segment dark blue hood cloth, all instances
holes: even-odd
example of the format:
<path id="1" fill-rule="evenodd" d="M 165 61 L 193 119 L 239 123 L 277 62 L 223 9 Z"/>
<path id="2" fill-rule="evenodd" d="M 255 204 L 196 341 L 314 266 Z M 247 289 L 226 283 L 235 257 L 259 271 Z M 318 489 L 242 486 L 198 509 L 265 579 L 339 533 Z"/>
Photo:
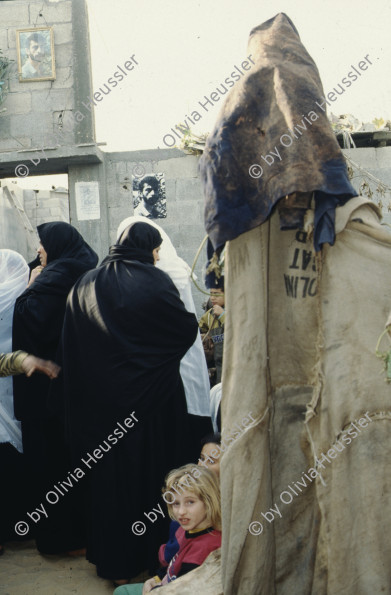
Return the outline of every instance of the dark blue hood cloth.
<path id="1" fill-rule="evenodd" d="M 334 244 L 335 208 L 358 194 L 349 182 L 344 158 L 326 115 L 326 106 L 323 89 L 317 67 L 302 44 L 297 31 L 291 20 L 283 12 L 251 31 L 247 54 L 251 56 L 255 64 L 235 86 L 227 97 L 200 160 L 199 169 L 206 199 L 205 212 L 205 227 L 216 250 L 226 242 L 264 223 L 278 202 L 281 229 L 303 229 L 305 212 L 310 207 L 312 196 L 315 202 L 314 245 L 318 251 L 323 243 Z M 249 168 L 257 163 L 264 169 L 260 178 L 250 177 Z"/>

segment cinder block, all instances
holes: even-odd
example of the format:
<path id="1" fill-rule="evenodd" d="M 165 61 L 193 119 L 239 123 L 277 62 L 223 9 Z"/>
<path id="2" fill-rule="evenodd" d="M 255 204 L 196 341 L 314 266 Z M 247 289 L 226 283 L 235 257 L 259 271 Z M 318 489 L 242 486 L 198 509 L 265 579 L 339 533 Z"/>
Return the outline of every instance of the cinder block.
<path id="1" fill-rule="evenodd" d="M 42 2 L 30 3 L 30 22 L 38 25 L 42 25 L 56 23 L 61 23 L 70 22 L 72 18 L 72 5 L 71 0 L 64 0 L 66 1 L 52 3 L 52 5 L 46 3 L 42 6 Z M 43 17 L 39 17 L 41 13 Z"/>
<path id="2" fill-rule="evenodd" d="M 176 187 L 176 199 L 180 201 L 193 199 L 195 200 L 199 200 L 203 198 L 203 193 L 201 183 L 198 178 L 189 179 L 185 179 L 181 178 L 177 180 Z"/>
<path id="3" fill-rule="evenodd" d="M 40 146 L 45 138 L 49 138 L 53 133 L 53 127 L 51 115 L 50 113 L 43 113 L 38 117 L 34 117 L 27 115 L 17 115 L 11 116 L 11 135 L 16 137 L 25 135 L 27 131 L 31 139 L 31 146 Z"/>
<path id="4" fill-rule="evenodd" d="M 185 224 L 193 224 L 195 225 L 203 223 L 200 217 L 199 209 L 197 207 L 197 202 L 183 200 L 180 204 L 178 209 L 178 203 L 169 205 L 167 205 L 167 216 L 171 218 L 171 217 L 175 217 L 175 222 L 180 225 Z"/>
<path id="5" fill-rule="evenodd" d="M 0 152 L 4 152 L 13 151 L 17 148 L 17 144 L 15 140 L 12 138 L 5 138 L 1 140 L 0 141 Z M 1 154 L 0 156 L 0 164 L 1 162 Z"/>
<path id="6" fill-rule="evenodd" d="M 131 175 L 140 177 L 158 172 L 153 162 L 148 160 L 149 161 L 126 161 L 127 175 Z"/>
<path id="7" fill-rule="evenodd" d="M 198 177 L 198 166 L 199 156 L 183 155 L 184 156 L 163 160 L 158 162 L 156 171 L 165 173 L 167 179 L 172 178 L 193 178 Z"/>
<path id="8" fill-rule="evenodd" d="M 4 53 L 9 60 L 12 60 L 17 66 L 17 53 L 16 48 L 10 48 L 5 52 L 4 50 Z"/>
<path id="9" fill-rule="evenodd" d="M 63 213 L 61 208 L 59 207 L 51 207 L 50 209 L 50 213 L 52 216 L 56 216 L 57 218 L 61 218 L 61 217 Z"/>
<path id="10" fill-rule="evenodd" d="M 49 197 L 45 196 L 40 196 L 40 205 L 44 206 L 46 208 L 54 209 L 59 208 L 59 203 L 58 199 L 50 197 L 50 192 L 48 191 L 47 190 L 47 194 Z"/>
<path id="11" fill-rule="evenodd" d="M 70 42 L 66 44 L 63 44 L 55 48 L 55 64 L 56 68 L 72 67 L 77 66 L 73 64 L 73 46 Z"/>
<path id="12" fill-rule="evenodd" d="M 376 149 L 372 147 L 367 148 L 349 149 L 344 149 L 342 152 L 352 159 L 362 167 L 366 169 L 372 169 L 377 166 L 376 159 Z"/>
<path id="13" fill-rule="evenodd" d="M 197 249 L 201 242 L 203 237 L 203 233 L 193 225 L 181 225 L 177 235 L 177 246 L 187 246 L 191 245 L 195 247 L 195 252 Z"/>
<path id="14" fill-rule="evenodd" d="M 16 140 L 13 138 L 7 138 L 0 140 L 0 152 L 5 152 L 16 151 L 21 149 L 21 145 L 16 141 L 18 140 L 22 143 L 25 148 L 31 147 L 31 139 L 26 137 L 20 137 Z M 20 161 L 25 162 L 21 156 Z M 0 161 L 1 163 L 1 156 Z"/>
<path id="15" fill-rule="evenodd" d="M 26 114 L 30 112 L 32 104 L 30 92 L 22 92 L 20 93 L 8 93 L 7 97 L 1 107 L 1 109 L 5 108 L 7 111 L 7 115 L 22 114 Z"/>
<path id="16" fill-rule="evenodd" d="M 127 190 L 123 189 L 121 184 L 117 184 L 107 189 L 108 193 L 108 204 L 109 208 L 117 207 L 126 206 L 133 211 L 132 192 L 129 185 Z"/>
<path id="17" fill-rule="evenodd" d="M 375 151 L 376 153 L 377 167 L 386 169 L 390 170 L 391 154 L 391 146 L 387 146 L 389 147 L 384 147 L 376 148 Z M 383 175 L 386 173 L 385 171 Z"/>
<path id="18" fill-rule="evenodd" d="M 10 47 L 8 37 L 8 32 L 10 31 L 5 28 L 0 28 L 0 47 L 2 50 L 4 54 L 5 54 L 8 48 Z M 4 24 L 2 21 L 0 22 Z"/>
<path id="19" fill-rule="evenodd" d="M 48 208 L 40 207 L 36 209 L 36 214 L 37 218 L 42 218 L 46 217 L 51 216 L 50 209 Z"/>
<path id="20" fill-rule="evenodd" d="M 175 202 L 176 198 L 176 188 L 177 180 L 171 179 L 165 181 L 166 197 L 167 201 L 167 205 L 171 204 L 171 202 Z"/>
<path id="21" fill-rule="evenodd" d="M 74 83 L 73 71 L 71 67 L 57 67 L 56 70 L 56 78 L 53 82 L 52 89 L 68 89 L 72 87 Z"/>
<path id="22" fill-rule="evenodd" d="M 108 212 L 109 218 L 110 241 L 113 243 L 117 240 L 117 230 L 119 225 L 125 218 L 133 215 L 133 209 L 126 205 L 114 207 L 109 204 Z"/>
<path id="23" fill-rule="evenodd" d="M 34 211 L 35 211 L 36 206 L 35 202 L 29 201 L 28 202 L 24 201 L 24 208 L 29 217 L 31 216 L 27 213 L 30 212 L 30 213 Z"/>
<path id="24" fill-rule="evenodd" d="M 10 27 L 15 26 L 22 28 L 28 26 L 29 22 L 29 4 L 25 3 L 11 2 L 0 2 L 0 23 L 5 24 Z"/>
<path id="25" fill-rule="evenodd" d="M 58 24 L 54 26 L 53 31 L 54 29 L 54 41 L 55 47 L 62 44 L 67 43 L 73 43 L 72 27 L 72 23 L 61 23 L 63 24 Z"/>
<path id="26" fill-rule="evenodd" d="M 52 89 L 49 91 L 37 91 L 32 94 L 32 109 L 33 113 L 60 111 L 73 108 L 73 95 L 69 97 L 69 93 L 65 90 L 59 89 Z"/>
<path id="27" fill-rule="evenodd" d="M 52 81 L 30 82 L 19 82 L 18 77 L 16 69 L 9 78 L 9 88 L 10 92 L 22 92 L 26 91 L 26 89 L 30 92 L 37 91 L 41 91 L 45 89 L 50 89 L 52 85 Z"/>
<path id="28" fill-rule="evenodd" d="M 37 216 L 36 224 L 37 226 L 43 223 L 58 221 L 58 217 L 51 215 L 47 215 L 38 218 Z"/>
<path id="29" fill-rule="evenodd" d="M 74 111 L 67 108 L 68 109 L 58 111 L 58 112 L 54 111 L 56 118 L 53 119 L 55 123 L 57 118 L 57 121 L 58 126 L 62 121 L 62 133 L 65 134 L 69 132 L 74 132 L 75 128 L 78 124 L 78 120 L 76 119 Z M 80 120 L 83 121 L 83 119 Z"/>
<path id="30" fill-rule="evenodd" d="M 1 112 L 3 105 L 1 105 L 0 108 L 0 140 L 3 139 L 10 138 L 10 124 L 11 120 L 10 116 L 7 111 Z M 15 141 L 13 141 L 13 146 L 15 143 Z"/>
<path id="31" fill-rule="evenodd" d="M 114 169 L 117 175 L 119 176 L 123 176 L 127 175 L 127 166 L 126 162 L 120 161 L 122 162 L 110 162 L 110 164 Z"/>

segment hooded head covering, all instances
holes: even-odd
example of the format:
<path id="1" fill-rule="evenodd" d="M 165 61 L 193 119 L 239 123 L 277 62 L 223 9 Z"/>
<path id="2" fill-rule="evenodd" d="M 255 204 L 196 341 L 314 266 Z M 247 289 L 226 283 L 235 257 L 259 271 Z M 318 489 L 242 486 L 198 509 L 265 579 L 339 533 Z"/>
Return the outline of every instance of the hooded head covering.
<path id="1" fill-rule="evenodd" d="M 117 231 L 117 238 L 121 238 L 124 231 L 131 225 L 141 223 L 157 230 L 163 240 L 159 254 L 160 260 L 156 263 L 156 267 L 167 273 L 175 285 L 188 312 L 197 313 L 191 291 L 190 268 L 184 260 L 179 257 L 167 233 L 156 223 L 142 216 L 132 216 L 123 220 L 120 224 Z M 194 343 L 182 359 L 180 366 L 180 371 L 185 390 L 188 412 L 194 415 L 205 417 L 209 417 L 209 394 L 210 386 L 208 372 L 200 336 L 199 333 Z"/>
<path id="2" fill-rule="evenodd" d="M 39 225 L 37 229 L 41 242 L 47 254 L 47 264 L 33 282 L 18 298 L 15 305 L 13 323 L 13 350 L 21 349 L 44 359 L 55 360 L 57 348 L 61 332 L 68 293 L 80 276 L 96 266 L 99 257 L 72 225 L 64 222 L 52 222 Z M 45 375 L 34 375 L 31 379 L 21 375 L 13 378 L 15 415 L 20 420 L 42 417 L 46 408 L 46 397 L 50 381 Z"/>
<path id="3" fill-rule="evenodd" d="M 25 289 L 27 285 L 29 273 L 29 268 L 24 258 L 18 253 L 8 249 L 2 249 L 0 252 L 0 353 L 6 353 L 11 351 L 12 347 L 12 323 L 14 307 L 16 299 Z M 12 378 L 0 378 L 0 443 L 9 442 L 22 453 L 22 441 L 20 425 L 15 419 L 14 414 L 13 401 Z"/>
<path id="4" fill-rule="evenodd" d="M 206 199 L 205 214 L 205 228 L 215 248 L 268 220 L 274 206 L 287 196 L 294 194 L 296 199 L 280 216 L 281 229 L 303 228 L 304 216 L 313 193 L 315 201 L 315 246 L 318 250 L 321 243 L 334 241 L 334 218 L 335 208 L 357 194 L 349 181 L 345 160 L 326 115 L 324 92 L 317 67 L 303 45 L 295 27 L 287 15 L 281 13 L 251 31 L 248 47 L 248 55 L 253 64 L 249 70 L 227 95 L 199 162 L 200 173 Z"/>
<path id="5" fill-rule="evenodd" d="M 3 336 L 4 322 L 4 315 L 11 310 L 11 322 L 13 308 L 17 297 L 24 291 L 28 283 L 29 269 L 24 257 L 12 250 L 6 249 L 0 249 L 0 315 L 2 322 L 0 331 Z M 0 352 L 9 351 L 9 349 L 4 349 L 0 347 Z M 11 334 L 9 340 L 11 348 Z"/>
<path id="6" fill-rule="evenodd" d="M 132 216 L 123 220 L 120 224 L 117 231 L 117 238 L 120 238 L 123 232 L 128 226 L 137 222 L 142 222 L 156 229 L 159 233 L 162 239 L 161 248 L 159 254 L 160 259 L 157 263 L 156 266 L 168 274 L 176 286 L 180 293 L 189 283 L 191 270 L 187 263 L 181 258 L 177 254 L 176 250 L 166 232 L 158 225 L 153 221 L 141 216 Z M 189 308 L 185 301 L 187 309 L 195 312 L 195 309 Z"/>
<path id="7" fill-rule="evenodd" d="M 91 258 L 91 249 L 76 228 L 65 222 L 52 222 L 39 225 L 37 229 L 40 240 L 47 254 L 47 265 L 59 259 L 75 259 Z"/>
<path id="8" fill-rule="evenodd" d="M 124 228 L 118 240 L 118 243 L 110 247 L 109 256 L 104 260 L 104 264 L 114 261 L 120 260 L 135 261 L 145 263 L 154 264 L 153 250 L 162 244 L 162 239 L 158 231 L 143 221 L 133 223 Z"/>

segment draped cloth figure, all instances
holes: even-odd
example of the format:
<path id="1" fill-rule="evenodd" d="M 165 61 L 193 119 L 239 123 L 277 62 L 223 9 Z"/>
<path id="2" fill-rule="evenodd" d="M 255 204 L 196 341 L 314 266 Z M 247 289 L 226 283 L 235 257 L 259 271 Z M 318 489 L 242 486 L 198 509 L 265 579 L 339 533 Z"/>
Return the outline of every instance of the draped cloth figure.
<path id="1" fill-rule="evenodd" d="M 200 160 L 200 173 L 206 199 L 205 214 L 206 229 L 215 248 L 266 221 L 275 205 L 280 201 L 281 217 L 280 223 L 282 230 L 303 227 L 304 215 L 314 192 L 315 208 L 315 224 L 314 239 L 317 250 L 324 242 L 334 243 L 334 208 L 357 194 L 348 179 L 345 161 L 326 115 L 327 105 L 317 67 L 301 42 L 297 31 L 291 20 L 285 14 L 281 13 L 251 31 L 247 52 L 255 64 L 232 90 L 223 105 Z"/>
<path id="2" fill-rule="evenodd" d="M 89 515 L 87 559 L 96 565 L 99 576 L 111 579 L 129 579 L 147 568 L 155 570 L 158 547 L 167 537 L 167 525 L 157 510 L 165 475 L 171 468 L 196 459 L 199 446 L 188 432 L 186 401 L 179 370 L 180 361 L 197 336 L 198 326 L 194 314 L 187 312 L 171 279 L 154 265 L 153 250 L 162 243 L 159 232 L 146 223 L 136 223 L 125 229 L 116 245 L 112 246 L 109 255 L 97 269 L 88 273 L 76 284 L 69 297 L 61 342 L 65 408 L 68 433 L 74 456 L 74 464 L 87 474 Z M 145 523 L 145 532 L 138 532 L 140 521 Z M 94 451 L 98 458 L 94 461 Z"/>

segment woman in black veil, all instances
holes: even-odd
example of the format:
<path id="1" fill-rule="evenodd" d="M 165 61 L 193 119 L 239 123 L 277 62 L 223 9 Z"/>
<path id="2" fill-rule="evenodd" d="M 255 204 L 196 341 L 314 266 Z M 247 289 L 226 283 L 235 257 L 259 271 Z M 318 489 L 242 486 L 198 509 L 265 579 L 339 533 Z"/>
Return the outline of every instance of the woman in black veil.
<path id="1" fill-rule="evenodd" d="M 195 340 L 198 330 L 196 317 L 185 309 L 178 292 L 168 275 L 154 266 L 162 240 L 158 231 L 146 223 L 138 222 L 127 227 L 102 264 L 96 270 L 88 272 L 74 287 L 68 301 L 61 344 L 63 376 L 63 390 L 68 433 L 74 456 L 74 464 L 84 470 L 89 487 L 89 506 L 90 512 L 87 549 L 87 559 L 96 565 L 98 576 L 124 582 L 147 568 L 152 571 L 156 568 L 158 546 L 167 538 L 167 520 L 161 512 L 145 515 L 158 508 L 164 476 L 169 470 L 197 458 L 198 446 L 188 431 L 186 400 L 179 371 L 180 360 Z M 141 530 L 139 520 L 145 524 L 145 531 Z"/>
<path id="2" fill-rule="evenodd" d="M 82 549 L 85 544 L 85 534 L 82 521 L 77 512 L 77 497 L 76 490 L 68 497 L 51 506 L 46 499 L 46 493 L 69 472 L 69 456 L 64 440 L 64 432 L 60 420 L 49 410 L 47 400 L 51 380 L 44 375 L 36 375 L 31 378 L 20 376 L 13 377 L 15 417 L 22 422 L 23 451 L 31 474 L 26 480 L 30 501 L 30 513 L 43 502 L 48 518 L 43 513 L 35 513 L 34 529 L 37 548 L 41 553 L 54 554 Z M 16 300 L 13 319 L 13 350 L 22 350 L 44 359 L 55 360 L 61 333 L 68 293 L 79 277 L 97 264 L 98 257 L 74 227 L 64 222 L 53 222 L 39 225 L 37 229 L 41 244 L 38 250 L 40 265 L 32 270 L 28 287 Z"/>

